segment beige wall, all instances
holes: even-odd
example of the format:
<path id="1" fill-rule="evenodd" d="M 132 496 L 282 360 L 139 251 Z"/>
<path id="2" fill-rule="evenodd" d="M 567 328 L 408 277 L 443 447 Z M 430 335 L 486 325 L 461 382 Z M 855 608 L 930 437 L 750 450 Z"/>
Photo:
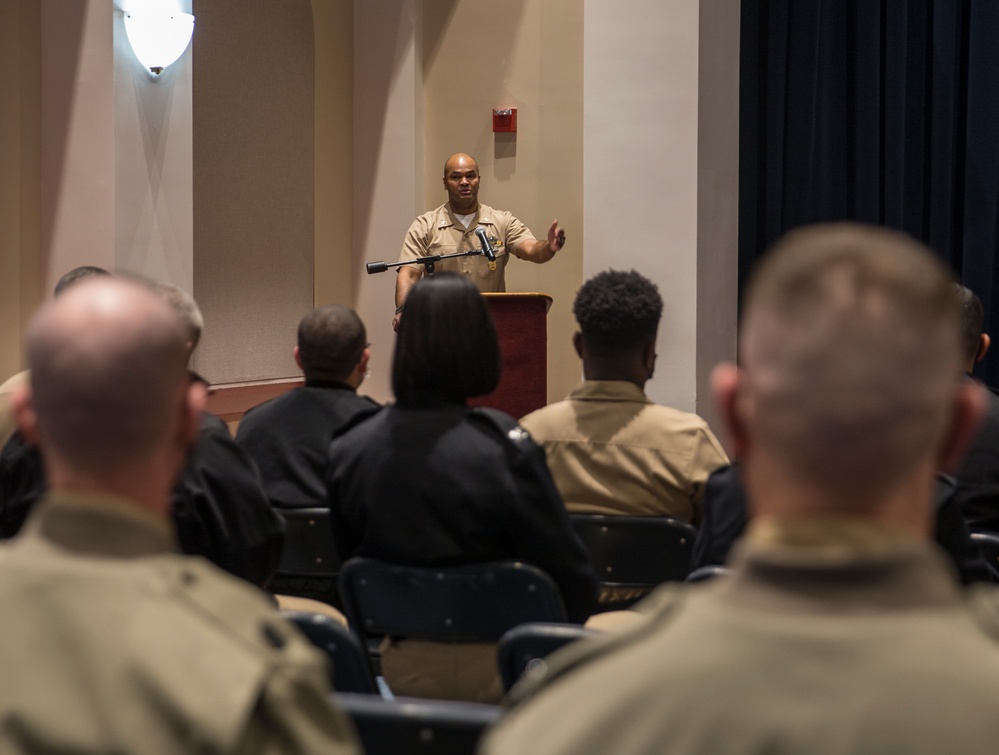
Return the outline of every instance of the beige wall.
<path id="1" fill-rule="evenodd" d="M 419 52 L 422 21 L 421 0 L 354 0 L 354 80 L 353 84 L 354 154 L 352 235 L 353 249 L 351 270 L 355 287 L 355 307 L 366 326 L 371 348 L 370 375 L 362 390 L 381 402 L 392 398 L 390 386 L 391 353 L 396 339 L 390 325 L 393 316 L 395 272 L 367 275 L 364 263 L 377 260 L 396 261 L 405 231 L 417 210 L 417 185 L 423 181 L 422 65 Z"/>
<path id="2" fill-rule="evenodd" d="M 28 318 L 43 297 L 44 283 L 40 238 L 41 92 L 41 25 L 39 4 L 33 0 L 8 0 L 0 4 L 0 381 L 23 368 L 22 334 Z"/>
<path id="3" fill-rule="evenodd" d="M 352 242 L 351 238 L 353 167 L 353 0 L 312 0 L 315 35 L 315 265 L 314 298 L 316 306 L 337 303 L 353 306 L 355 298 L 353 278 L 350 267 Z"/>
<path id="4" fill-rule="evenodd" d="M 585 217 L 587 241 L 586 277 L 608 268 L 635 268 L 656 282 L 664 300 L 664 312 L 658 335 L 656 371 L 645 390 L 653 400 L 712 418 L 708 374 L 715 361 L 735 357 L 738 157 L 738 0 L 630 0 L 624 5 L 603 0 L 586 0 L 584 73 L 586 109 L 584 151 Z"/>
<path id="5" fill-rule="evenodd" d="M 113 35 L 113 0 L 81 0 L 67 3 L 63 0 L 41 0 L 42 62 L 42 145 L 41 160 L 42 210 L 42 260 L 49 291 L 61 275 L 75 267 L 87 264 L 113 269 L 115 265 L 115 197 Z"/>
<path id="6" fill-rule="evenodd" d="M 580 377 L 580 365 L 571 345 L 573 297 L 582 279 L 584 247 L 583 204 L 583 4 L 576 0 L 510 0 L 498 6 L 495 0 L 464 0 L 460 2 L 428 2 L 424 4 L 423 47 L 425 133 L 422 211 L 437 206 L 447 199 L 441 183 L 443 161 L 453 152 L 464 151 L 476 156 L 482 176 L 479 199 L 490 206 L 511 211 L 541 239 L 556 217 L 566 230 L 568 243 L 555 259 L 541 266 L 513 259 L 506 272 L 509 291 L 540 291 L 553 295 L 554 303 L 548 317 L 549 400 L 561 400 Z M 493 108 L 517 107 L 519 129 L 515 135 L 491 133 Z"/>
<path id="7" fill-rule="evenodd" d="M 298 321 L 312 308 L 314 296 L 314 129 L 315 125 L 314 36 L 311 0 L 283 0 L 279 5 L 267 0 L 197 0 L 194 5 L 197 21 L 192 51 L 194 59 L 193 118 L 194 295 L 205 316 L 205 332 L 194 358 L 194 368 L 215 384 L 299 376 L 292 354 Z"/>
<path id="8" fill-rule="evenodd" d="M 193 294 L 193 140 L 192 95 L 193 57 L 190 46 L 179 59 L 157 76 L 146 69 L 133 53 L 124 26 L 124 13 L 140 5 L 144 0 L 114 0 L 114 119 L 115 265 L 117 269 L 134 272 L 171 283 Z M 192 12 L 192 0 L 176 0 L 181 12 Z"/>

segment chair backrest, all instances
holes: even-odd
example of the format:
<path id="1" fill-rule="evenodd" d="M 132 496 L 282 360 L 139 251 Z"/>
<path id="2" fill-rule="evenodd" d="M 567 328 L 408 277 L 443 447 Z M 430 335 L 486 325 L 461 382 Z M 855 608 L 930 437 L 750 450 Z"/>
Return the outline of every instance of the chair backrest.
<path id="1" fill-rule="evenodd" d="M 340 576 L 340 592 L 351 627 L 363 637 L 380 634 L 446 641 L 495 641 L 511 627 L 529 621 L 566 622 L 566 613 L 558 588 L 549 576 L 535 567 L 517 562 L 497 562 L 442 568 L 412 567 L 386 563 L 364 558 L 352 558 L 342 565 Z"/>
<path id="2" fill-rule="evenodd" d="M 333 575 L 337 573 L 339 565 L 333 541 L 329 509 L 318 508 L 281 509 L 281 513 L 286 522 L 285 541 L 281 559 L 278 569 L 279 573 L 302 575 Z"/>
<path id="3" fill-rule="evenodd" d="M 484 729 L 501 718 L 501 709 L 497 706 L 480 703 L 403 698 L 390 701 L 366 695 L 336 694 L 333 702 L 351 718 L 367 755 L 474 755 Z"/>
<path id="4" fill-rule="evenodd" d="M 691 583 L 706 581 L 723 576 L 731 575 L 732 571 L 730 568 L 719 565 L 706 565 L 698 568 L 689 573 L 685 579 L 686 582 Z"/>
<path id="5" fill-rule="evenodd" d="M 348 628 L 326 615 L 302 611 L 281 611 L 282 617 L 296 625 L 311 643 L 326 654 L 329 660 L 331 687 L 338 692 L 378 694 L 378 690 L 366 652 Z"/>
<path id="6" fill-rule="evenodd" d="M 978 546 L 982 556 L 990 567 L 999 570 L 999 534 L 991 532 L 971 532 L 971 540 Z"/>
<path id="7" fill-rule="evenodd" d="M 611 516 L 572 514 L 569 519 L 588 551 L 598 578 L 603 586 L 638 587 L 650 587 L 668 581 L 682 581 L 690 571 L 691 554 L 697 531 L 689 522 L 671 516 L 649 517 Z"/>
<path id="8" fill-rule="evenodd" d="M 532 622 L 515 627 L 506 632 L 500 639 L 497 650 L 497 658 L 504 690 L 508 692 L 515 682 L 529 669 L 534 668 L 553 652 L 570 643 L 581 639 L 597 637 L 602 633 L 573 624 Z"/>

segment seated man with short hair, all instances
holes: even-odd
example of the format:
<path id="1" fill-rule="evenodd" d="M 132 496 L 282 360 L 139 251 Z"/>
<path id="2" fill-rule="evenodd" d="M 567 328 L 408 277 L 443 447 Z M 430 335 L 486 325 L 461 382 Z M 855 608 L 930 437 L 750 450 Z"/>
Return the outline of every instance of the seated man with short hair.
<path id="1" fill-rule="evenodd" d="M 272 505 L 280 509 L 326 505 L 325 474 L 328 462 L 328 449 L 336 431 L 359 416 L 376 412 L 380 406 L 368 397 L 357 395 L 357 389 L 364 380 L 370 355 L 363 323 L 354 311 L 345 306 L 333 304 L 315 309 L 303 317 L 298 328 L 298 342 L 293 356 L 305 375 L 305 385 L 250 409 L 239 423 L 236 441 L 255 461 L 260 471 L 265 492 Z"/>
<path id="2" fill-rule="evenodd" d="M 572 341 L 583 363 L 584 381 L 572 390 L 566 400 L 529 413 L 520 422 L 544 448 L 551 473 L 570 513 L 645 516 L 671 515 L 695 523 L 699 521 L 705 481 L 712 470 L 728 463 L 726 453 L 701 417 L 652 402 L 644 392 L 645 383 L 652 377 L 657 357 L 655 345 L 663 304 L 656 285 L 639 273 L 608 270 L 593 277 L 578 290 L 573 309 L 579 328 Z"/>
<path id="3" fill-rule="evenodd" d="M 349 723 L 331 706 L 323 658 L 290 626 L 278 618 L 266 595 L 199 559 L 174 554 L 170 513 L 173 484 L 198 434 L 206 391 L 187 371 L 187 334 L 172 310 L 142 285 L 111 279 L 84 282 L 63 294 L 34 319 L 27 338 L 32 382 L 12 397 L 21 433 L 42 451 L 50 487 L 18 536 L 0 548 L 0 609 L 5 639 L 0 651 L 0 752 L 312 752 L 355 753 L 359 751 Z"/>
<path id="4" fill-rule="evenodd" d="M 742 467 L 753 520 L 731 563 L 732 576 L 693 586 L 662 587 L 639 606 L 647 616 L 640 626 L 603 642 L 581 643 L 548 660 L 547 672 L 519 692 L 528 700 L 503 720 L 482 750 L 486 753 L 611 753 L 711 752 L 726 753 L 991 753 L 999 739 L 995 700 L 999 692 L 999 594 L 993 589 L 963 592 L 943 554 L 929 542 L 937 470 L 954 467 L 980 419 L 985 399 L 980 386 L 956 378 L 962 359 L 952 277 L 931 251 L 900 233 L 848 223 L 794 230 L 762 262 L 745 293 L 738 365 L 720 365 L 712 376 L 715 396 Z"/>

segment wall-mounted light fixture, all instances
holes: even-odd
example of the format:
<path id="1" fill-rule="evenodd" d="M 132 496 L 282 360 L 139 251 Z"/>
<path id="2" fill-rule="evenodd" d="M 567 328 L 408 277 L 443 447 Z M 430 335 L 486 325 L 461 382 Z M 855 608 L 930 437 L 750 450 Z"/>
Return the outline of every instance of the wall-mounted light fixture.
<path id="1" fill-rule="evenodd" d="M 158 75 L 181 56 L 189 45 L 194 29 L 194 16 L 180 11 L 169 3 L 148 1 L 124 13 L 124 23 L 127 36 L 134 53 L 141 63 L 154 74 Z"/>

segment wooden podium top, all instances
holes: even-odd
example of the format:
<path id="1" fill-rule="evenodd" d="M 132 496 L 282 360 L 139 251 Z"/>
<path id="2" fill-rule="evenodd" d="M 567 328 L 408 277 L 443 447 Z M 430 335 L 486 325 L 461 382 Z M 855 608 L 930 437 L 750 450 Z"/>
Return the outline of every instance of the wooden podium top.
<path id="1" fill-rule="evenodd" d="M 483 292 L 482 296 L 489 298 L 541 298 L 545 300 L 545 309 L 546 315 L 550 308 L 553 302 L 552 296 L 539 292 Z"/>

